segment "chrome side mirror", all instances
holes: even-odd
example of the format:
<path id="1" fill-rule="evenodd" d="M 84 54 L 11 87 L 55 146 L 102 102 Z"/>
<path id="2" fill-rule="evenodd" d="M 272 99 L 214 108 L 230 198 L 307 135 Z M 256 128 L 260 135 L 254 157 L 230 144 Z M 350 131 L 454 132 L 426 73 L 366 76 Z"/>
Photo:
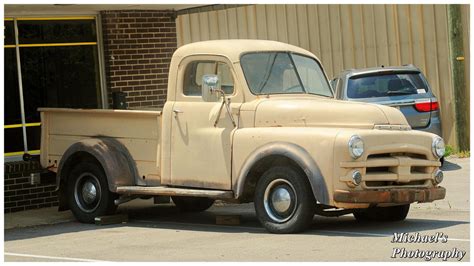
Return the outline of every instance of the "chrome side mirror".
<path id="1" fill-rule="evenodd" d="M 202 80 L 202 97 L 204 101 L 209 102 L 217 102 L 221 98 L 222 100 L 221 105 L 217 114 L 215 122 L 213 127 L 216 127 L 220 118 L 223 107 L 225 106 L 229 117 L 232 122 L 233 126 L 236 127 L 236 123 L 230 110 L 230 98 L 227 102 L 225 93 L 222 89 L 217 75 L 203 75 Z"/>
<path id="2" fill-rule="evenodd" d="M 219 94 L 220 90 L 220 84 L 219 77 L 216 75 L 203 75 L 202 80 L 202 97 L 204 101 L 209 102 L 215 102 L 219 100 L 220 96 Z"/>

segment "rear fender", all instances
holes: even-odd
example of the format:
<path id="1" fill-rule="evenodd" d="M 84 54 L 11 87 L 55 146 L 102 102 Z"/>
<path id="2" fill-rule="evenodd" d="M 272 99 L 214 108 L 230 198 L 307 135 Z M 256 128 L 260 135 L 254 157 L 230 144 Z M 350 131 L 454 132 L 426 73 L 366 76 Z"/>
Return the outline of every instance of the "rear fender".
<path id="1" fill-rule="evenodd" d="M 63 155 L 58 167 L 56 181 L 57 189 L 59 192 L 60 202 L 65 198 L 65 190 L 63 185 L 68 181 L 69 174 L 72 169 L 78 162 L 87 158 L 93 158 L 101 164 L 107 178 L 108 187 L 111 192 L 116 192 L 117 186 L 145 185 L 144 181 L 140 179 L 135 163 L 127 148 L 121 143 L 115 139 L 104 137 L 85 139 L 77 142 L 70 146 Z M 60 210 L 62 204 L 60 203 Z"/>

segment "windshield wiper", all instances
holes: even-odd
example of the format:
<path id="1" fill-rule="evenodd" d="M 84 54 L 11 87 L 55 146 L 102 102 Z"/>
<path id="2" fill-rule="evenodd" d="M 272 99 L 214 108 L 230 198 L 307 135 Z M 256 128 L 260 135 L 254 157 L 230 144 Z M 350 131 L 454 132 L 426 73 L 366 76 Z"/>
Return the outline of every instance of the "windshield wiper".
<path id="1" fill-rule="evenodd" d="M 273 68 L 274 65 L 276 60 L 277 55 L 276 53 L 273 57 L 273 58 L 272 62 L 266 74 L 266 76 L 264 80 L 262 85 L 260 87 L 259 85 L 258 92 L 260 93 L 262 92 L 271 76 Z"/>

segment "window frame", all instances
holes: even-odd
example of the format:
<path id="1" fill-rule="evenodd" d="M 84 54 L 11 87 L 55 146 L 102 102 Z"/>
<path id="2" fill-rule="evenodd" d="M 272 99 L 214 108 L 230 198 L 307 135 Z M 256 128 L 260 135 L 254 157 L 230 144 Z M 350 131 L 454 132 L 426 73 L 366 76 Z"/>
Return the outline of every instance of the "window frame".
<path id="1" fill-rule="evenodd" d="M 184 57 L 180 62 L 178 66 L 177 82 L 177 86 L 175 96 L 175 101 L 205 102 L 201 95 L 188 95 L 184 94 L 184 79 L 186 72 L 187 67 L 194 62 L 199 61 L 207 61 L 223 63 L 228 67 L 232 76 L 234 86 L 233 95 L 226 94 L 226 98 L 237 98 L 239 94 L 239 86 L 237 77 L 232 64 L 229 59 L 223 56 L 201 54 L 203 55 L 192 55 Z"/>
<path id="2" fill-rule="evenodd" d="M 85 45 L 93 45 L 97 47 L 97 55 L 98 81 L 98 91 L 101 95 L 97 98 L 99 107 L 103 109 L 108 109 L 108 97 L 106 89 L 104 54 L 103 40 L 100 14 L 95 14 L 59 15 L 47 15 L 21 16 L 9 15 L 5 14 L 4 21 L 13 21 L 14 27 L 14 33 L 18 32 L 18 21 L 46 21 L 50 20 L 55 21 L 66 20 L 93 20 L 95 25 L 96 41 L 93 43 L 85 43 Z M 13 128 L 22 128 L 24 133 L 23 136 L 23 144 L 25 147 L 23 151 L 10 152 L 4 153 L 4 157 L 5 161 L 15 161 L 22 160 L 22 156 L 26 153 L 33 155 L 39 155 L 40 150 L 30 150 L 28 140 L 27 142 L 28 135 L 26 134 L 27 128 L 41 126 L 41 122 L 29 123 L 25 120 L 24 107 L 21 111 L 23 120 L 21 124 L 4 125 L 4 131 Z M 18 80 L 19 90 L 23 92 L 21 76 L 21 61 L 20 48 L 25 47 L 39 47 L 44 45 L 42 44 L 23 44 L 19 43 L 19 37 L 16 33 L 14 37 L 15 43 L 13 44 L 4 44 L 4 49 L 15 49 L 15 57 L 18 63 L 18 69 L 20 78 Z M 72 43 L 57 43 L 56 46 L 65 46 Z M 24 101 L 21 93 L 19 99 L 23 105 Z M 56 44 L 50 44 L 44 43 L 50 46 L 54 46 Z"/>

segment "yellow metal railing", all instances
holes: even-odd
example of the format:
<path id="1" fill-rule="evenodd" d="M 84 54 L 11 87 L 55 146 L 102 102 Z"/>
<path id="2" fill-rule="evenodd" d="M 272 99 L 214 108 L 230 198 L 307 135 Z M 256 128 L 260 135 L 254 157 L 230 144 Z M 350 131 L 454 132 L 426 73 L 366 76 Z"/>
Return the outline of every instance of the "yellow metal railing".
<path id="1" fill-rule="evenodd" d="M 70 17 L 20 17 L 16 18 L 17 21 L 36 21 L 59 20 L 95 20 L 95 16 L 74 16 Z M 24 47 L 49 47 L 70 46 L 74 46 L 93 45 L 97 45 L 97 42 L 76 42 L 74 43 L 55 43 L 33 44 L 21 44 L 17 45 L 21 48 Z M 17 47 L 13 44 L 9 44 L 11 45 L 4 45 L 4 48 L 13 48 Z M 14 19 L 12 18 L 4 18 L 5 21 L 13 21 Z"/>
<path id="2" fill-rule="evenodd" d="M 60 17 L 62 16 L 58 16 L 56 17 L 17 17 L 16 19 L 19 21 L 32 21 L 51 20 L 94 20 L 95 18 L 95 16 L 74 16 L 68 17 L 70 16 L 66 16 Z"/>
<path id="3" fill-rule="evenodd" d="M 77 42 L 75 43 L 53 43 L 33 44 L 21 44 L 17 45 L 21 48 L 24 47 L 51 47 L 70 46 L 80 46 L 93 45 L 97 45 L 97 42 Z M 4 45 L 4 48 L 14 48 L 17 46 L 13 45 Z"/>
<path id="4" fill-rule="evenodd" d="M 26 151 L 11 152 L 5 153 L 4 154 L 5 157 L 12 156 L 20 156 L 26 153 L 28 153 L 32 155 L 36 155 L 40 154 L 40 150 L 31 150 L 31 151 L 24 152 Z M 19 128 L 23 127 L 23 124 L 13 124 L 11 125 L 4 125 L 4 129 L 8 129 Z M 25 127 L 32 127 L 41 126 L 41 123 L 39 122 L 35 122 L 37 123 L 24 123 Z"/>
<path id="5" fill-rule="evenodd" d="M 19 128 L 23 126 L 23 124 L 14 124 L 10 125 L 4 125 L 4 129 Z M 25 126 L 28 127 L 40 126 L 42 124 L 39 122 L 35 123 L 26 123 Z"/>
<path id="6" fill-rule="evenodd" d="M 23 151 L 18 152 L 14 152 L 4 153 L 5 158 L 6 157 L 15 156 L 20 156 L 26 153 L 30 154 L 31 155 L 38 155 L 40 154 L 40 150 L 33 150 L 25 152 Z"/>
<path id="7" fill-rule="evenodd" d="M 17 17 L 16 19 L 19 21 L 32 21 L 51 20 L 94 20 L 95 18 L 95 16 L 70 16 L 72 17 L 66 16 L 56 16 L 52 17 Z M 15 19 L 11 17 L 6 17 L 5 16 L 4 21 L 12 21 Z"/>

